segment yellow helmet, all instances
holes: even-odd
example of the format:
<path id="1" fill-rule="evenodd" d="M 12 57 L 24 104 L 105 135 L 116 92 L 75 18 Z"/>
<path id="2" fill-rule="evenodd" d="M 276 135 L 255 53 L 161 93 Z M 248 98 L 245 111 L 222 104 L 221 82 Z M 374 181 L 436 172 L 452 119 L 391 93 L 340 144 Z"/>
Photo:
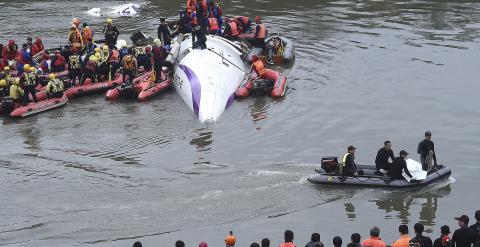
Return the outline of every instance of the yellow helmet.
<path id="1" fill-rule="evenodd" d="M 96 52 L 95 55 L 96 58 L 100 58 L 101 56 L 102 55 L 98 52 Z"/>
<path id="2" fill-rule="evenodd" d="M 113 21 L 111 18 L 108 18 L 106 21 L 107 24 L 110 25 L 114 22 Z"/>
<path id="3" fill-rule="evenodd" d="M 20 81 L 20 77 L 19 79 L 18 77 L 14 79 L 13 84 L 14 85 L 19 85 Z"/>
<path id="4" fill-rule="evenodd" d="M 36 68 L 32 66 L 28 69 L 32 72 L 36 71 Z"/>
<path id="5" fill-rule="evenodd" d="M 0 87 L 3 87 L 7 85 L 6 80 L 2 79 L 1 81 L 0 79 Z"/>
<path id="6" fill-rule="evenodd" d="M 57 78 L 56 77 L 54 73 L 50 73 L 52 74 L 49 74 L 49 79 L 53 80 L 53 79 Z"/>
<path id="7" fill-rule="evenodd" d="M 30 70 L 30 65 L 29 64 L 25 64 L 23 68 L 24 68 L 25 72 L 26 71 Z"/>
<path id="8" fill-rule="evenodd" d="M 9 71 L 10 69 L 10 67 L 6 66 L 5 68 L 4 66 L 4 71 Z"/>
<path id="9" fill-rule="evenodd" d="M 98 47 L 96 47 L 95 50 L 95 52 L 100 52 L 100 48 Z"/>
<path id="10" fill-rule="evenodd" d="M 89 58 L 90 61 L 97 62 L 98 60 L 98 59 L 95 55 L 91 55 Z"/>
<path id="11" fill-rule="evenodd" d="M 104 50 L 108 50 L 109 49 L 108 45 L 105 45 L 101 48 Z"/>

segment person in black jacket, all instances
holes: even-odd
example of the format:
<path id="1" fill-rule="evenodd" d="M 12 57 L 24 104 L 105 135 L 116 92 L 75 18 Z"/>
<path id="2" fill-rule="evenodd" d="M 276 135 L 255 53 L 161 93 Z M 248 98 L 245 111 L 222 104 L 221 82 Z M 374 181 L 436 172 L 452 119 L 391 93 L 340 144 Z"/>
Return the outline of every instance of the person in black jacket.
<path id="1" fill-rule="evenodd" d="M 424 225 L 421 223 L 416 223 L 414 226 L 415 234 L 416 236 L 410 240 L 410 246 L 413 247 L 413 246 L 420 247 L 432 247 L 433 245 L 431 238 L 424 236 L 423 237 Z"/>
<path id="2" fill-rule="evenodd" d="M 475 243 L 476 239 L 476 235 L 475 231 L 470 228 L 468 228 L 469 218 L 468 216 L 464 215 L 461 216 L 454 219 L 458 221 L 459 228 L 454 232 L 452 237 L 450 246 L 453 247 L 470 247 Z"/>
<path id="3" fill-rule="evenodd" d="M 402 174 L 404 172 L 411 178 L 413 177 L 409 171 L 405 160 L 408 155 L 408 154 L 405 150 L 401 150 L 399 154 L 400 156 L 401 157 L 396 157 L 393 162 L 392 166 L 387 175 L 395 179 L 402 179 L 404 178 Z"/>
<path id="4" fill-rule="evenodd" d="M 449 233 L 450 235 L 450 230 L 449 226 L 445 225 L 441 227 L 441 234 L 440 238 L 436 239 L 434 242 L 433 247 L 446 247 L 450 246 L 450 240 Z"/>
<path id="5" fill-rule="evenodd" d="M 161 18 L 160 20 L 160 24 L 157 30 L 158 39 L 162 41 L 162 42 L 166 47 L 167 45 L 170 46 L 171 44 L 171 34 L 167 25 L 166 22 L 165 18 Z"/>
<path id="6" fill-rule="evenodd" d="M 427 159 L 429 155 L 430 151 L 432 151 L 432 155 L 435 168 L 437 165 L 436 152 L 435 154 L 434 144 L 431 140 L 432 135 L 430 131 L 426 131 L 425 134 L 425 139 L 421 141 L 418 145 L 417 153 L 420 154 L 420 160 L 424 171 L 428 171 L 428 164 Z"/>
<path id="7" fill-rule="evenodd" d="M 389 171 L 395 158 L 392 148 L 392 146 L 391 142 L 387 140 L 387 141 L 384 142 L 384 147 L 380 148 L 377 153 L 375 161 L 376 166 L 376 170 L 381 173 L 385 173 Z M 391 159 L 392 163 L 388 161 Z"/>

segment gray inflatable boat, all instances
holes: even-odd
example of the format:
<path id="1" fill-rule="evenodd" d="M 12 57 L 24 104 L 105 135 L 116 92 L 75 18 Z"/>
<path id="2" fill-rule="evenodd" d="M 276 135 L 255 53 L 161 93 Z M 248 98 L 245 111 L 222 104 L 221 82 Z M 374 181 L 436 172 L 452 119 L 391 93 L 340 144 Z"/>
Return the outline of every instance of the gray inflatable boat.
<path id="1" fill-rule="evenodd" d="M 315 184 L 332 185 L 362 186 L 367 187 L 379 187 L 400 188 L 404 188 L 425 187 L 439 180 L 447 178 L 451 175 L 451 168 L 444 166 L 438 166 L 436 170 L 429 172 L 425 180 L 407 182 L 409 181 L 402 179 L 393 179 L 387 176 L 380 176 L 376 174 L 375 166 L 358 165 L 357 167 L 365 172 L 363 175 L 355 177 L 348 177 L 332 172 L 327 172 L 321 169 L 316 169 L 315 171 L 320 174 L 308 178 L 308 181 Z"/>

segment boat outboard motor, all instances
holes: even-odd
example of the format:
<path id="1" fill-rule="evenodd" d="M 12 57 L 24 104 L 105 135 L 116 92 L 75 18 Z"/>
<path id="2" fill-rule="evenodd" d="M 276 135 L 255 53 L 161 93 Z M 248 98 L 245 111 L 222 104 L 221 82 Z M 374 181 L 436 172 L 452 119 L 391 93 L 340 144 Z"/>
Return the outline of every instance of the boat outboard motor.
<path id="1" fill-rule="evenodd" d="M 327 172 L 328 173 L 334 173 L 338 171 L 339 170 L 339 166 L 338 157 L 334 156 L 323 156 L 321 160 L 321 168 Z"/>
<path id="2" fill-rule="evenodd" d="M 4 114 L 8 115 L 9 114 L 13 111 L 13 101 L 11 97 L 7 96 L 8 97 L 3 97 L 1 101 L 1 106 Z"/>
<path id="3" fill-rule="evenodd" d="M 274 86 L 275 81 L 268 79 L 257 79 L 253 81 L 253 90 L 254 94 L 258 96 L 263 95 L 272 90 Z"/>

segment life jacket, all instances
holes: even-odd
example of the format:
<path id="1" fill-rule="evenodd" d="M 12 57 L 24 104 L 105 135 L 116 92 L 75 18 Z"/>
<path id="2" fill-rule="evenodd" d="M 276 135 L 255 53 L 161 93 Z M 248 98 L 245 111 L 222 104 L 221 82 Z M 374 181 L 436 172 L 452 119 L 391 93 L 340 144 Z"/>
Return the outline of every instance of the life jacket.
<path id="1" fill-rule="evenodd" d="M 146 53 L 145 48 L 141 47 L 137 47 L 136 49 L 135 47 L 134 54 L 137 58 L 138 57 L 142 55 L 145 55 Z"/>
<path id="2" fill-rule="evenodd" d="M 92 30 L 88 27 L 84 27 L 86 28 L 83 28 L 82 33 L 82 37 L 84 41 L 91 40 L 93 40 L 93 34 Z"/>
<path id="3" fill-rule="evenodd" d="M 135 69 L 135 65 L 133 56 L 131 55 L 126 55 L 123 62 L 123 68 L 126 70 L 131 70 Z"/>
<path id="4" fill-rule="evenodd" d="M 65 66 L 65 58 L 61 55 L 55 56 L 56 58 L 54 63 L 54 67 L 61 67 Z"/>
<path id="5" fill-rule="evenodd" d="M 106 51 L 103 51 L 99 54 L 101 55 L 100 58 L 99 62 L 101 63 L 105 63 L 107 62 L 110 55 L 110 51 L 104 52 Z"/>
<path id="6" fill-rule="evenodd" d="M 113 25 L 109 25 L 111 26 L 106 26 L 105 31 L 105 38 L 108 40 L 115 39 L 117 35 L 117 32 L 116 34 L 115 29 Z"/>
<path id="7" fill-rule="evenodd" d="M 279 244 L 281 245 L 278 247 L 296 247 L 296 245 L 294 243 L 290 242 L 286 243 Z"/>
<path id="8" fill-rule="evenodd" d="M 237 17 L 237 20 L 241 22 L 245 25 L 249 22 L 250 19 L 249 18 L 244 16 L 239 16 L 241 17 Z"/>
<path id="9" fill-rule="evenodd" d="M 153 60 L 156 61 L 164 61 L 166 58 L 166 52 L 165 48 L 161 47 L 154 47 L 153 50 Z"/>
<path id="10" fill-rule="evenodd" d="M 10 87 L 9 96 L 14 100 L 19 100 L 24 94 L 24 92 L 22 88 L 18 85 L 11 85 Z"/>
<path id="11" fill-rule="evenodd" d="M 63 91 L 63 82 L 58 79 L 52 79 L 54 80 L 50 80 L 47 86 L 47 90 L 45 90 L 49 93 L 56 93 L 62 91 Z"/>
<path id="12" fill-rule="evenodd" d="M 187 15 L 190 16 L 191 16 L 194 11 L 196 11 L 196 0 L 187 0 L 186 8 L 187 12 Z"/>
<path id="13" fill-rule="evenodd" d="M 24 73 L 24 82 L 26 86 L 29 86 L 36 85 L 36 81 L 35 74 L 33 73 Z"/>
<path id="14" fill-rule="evenodd" d="M 345 163 L 347 159 L 347 158 L 350 153 L 346 153 L 343 157 L 342 159 L 343 167 Z"/>
<path id="15" fill-rule="evenodd" d="M 118 64 L 119 60 L 120 54 L 118 50 L 112 50 L 110 58 L 108 59 L 108 63 L 117 62 Z"/>
<path id="16" fill-rule="evenodd" d="M 120 56 L 120 60 L 123 60 L 123 57 L 127 55 L 128 53 L 128 48 L 122 48 L 122 50 L 121 48 L 119 52 Z"/>
<path id="17" fill-rule="evenodd" d="M 266 69 L 263 62 L 260 60 L 256 60 L 258 61 L 253 62 L 252 67 L 260 78 L 262 76 L 266 73 Z"/>
<path id="18" fill-rule="evenodd" d="M 31 52 L 32 57 L 33 56 L 40 52 L 44 50 L 44 47 L 42 43 L 39 43 L 35 42 L 37 43 L 33 44 Z"/>
<path id="19" fill-rule="evenodd" d="M 69 56 L 69 61 L 70 69 L 74 70 L 75 69 L 80 69 L 81 67 L 80 60 L 80 56 L 75 54 Z"/>
<path id="20" fill-rule="evenodd" d="M 219 29 L 218 20 L 216 18 L 212 17 L 208 19 L 209 21 L 210 31 L 218 31 Z"/>
<path id="21" fill-rule="evenodd" d="M 238 28 L 236 22 L 232 21 L 233 22 L 229 22 L 228 24 L 230 27 L 231 31 L 231 35 L 232 37 L 236 37 L 240 34 L 238 30 Z"/>
<path id="22" fill-rule="evenodd" d="M 89 60 L 86 64 L 85 69 L 94 73 L 96 72 L 97 67 L 97 63 L 94 61 Z"/>
<path id="23" fill-rule="evenodd" d="M 70 31 L 69 36 L 69 41 L 72 45 L 72 46 L 77 48 L 81 47 L 82 41 L 82 39 L 80 31 L 77 29 L 73 30 L 75 31 Z"/>
<path id="24" fill-rule="evenodd" d="M 266 28 L 264 24 L 259 24 L 256 26 L 260 28 L 260 29 L 257 36 L 254 38 L 263 39 L 266 37 Z"/>

